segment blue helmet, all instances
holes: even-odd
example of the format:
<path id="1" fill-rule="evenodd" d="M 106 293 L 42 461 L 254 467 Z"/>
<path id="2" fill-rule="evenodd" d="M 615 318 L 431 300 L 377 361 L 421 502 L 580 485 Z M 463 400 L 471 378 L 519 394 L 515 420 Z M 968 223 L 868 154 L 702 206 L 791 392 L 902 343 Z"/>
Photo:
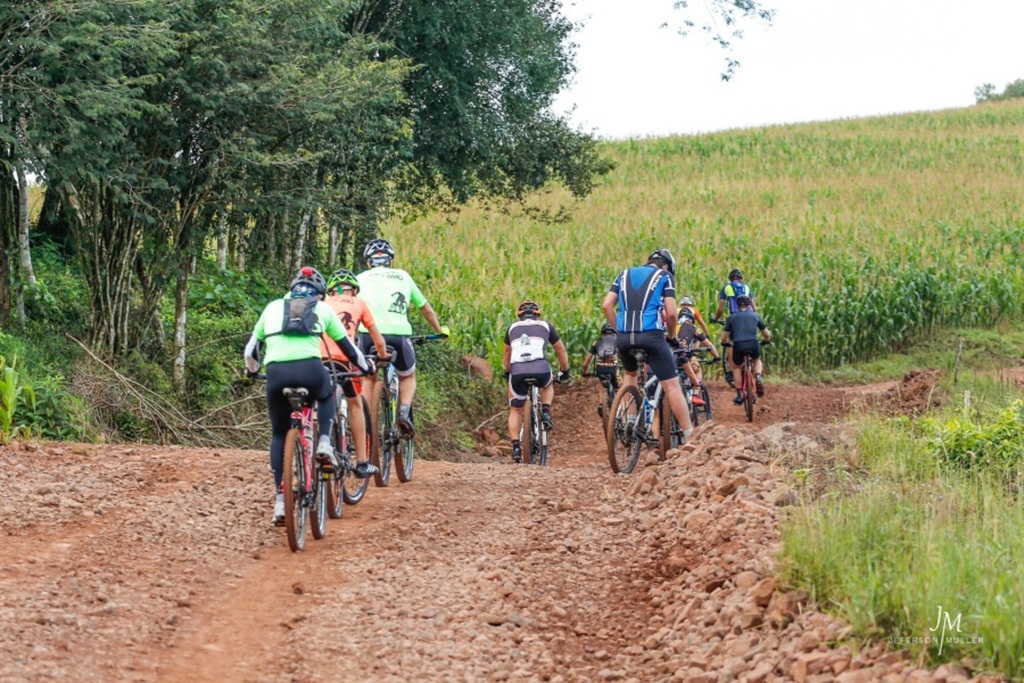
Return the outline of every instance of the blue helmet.
<path id="1" fill-rule="evenodd" d="M 290 290 L 293 296 L 321 296 L 325 295 L 327 289 L 326 282 L 322 275 L 314 268 L 306 266 L 298 271 L 292 280 L 290 286 Z"/>

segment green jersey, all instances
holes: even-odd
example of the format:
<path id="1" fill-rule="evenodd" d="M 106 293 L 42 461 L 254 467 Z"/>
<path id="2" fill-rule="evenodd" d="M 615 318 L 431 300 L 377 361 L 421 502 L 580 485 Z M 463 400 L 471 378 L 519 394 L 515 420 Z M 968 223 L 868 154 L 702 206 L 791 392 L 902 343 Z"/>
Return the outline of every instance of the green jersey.
<path id="1" fill-rule="evenodd" d="M 320 348 L 321 333 L 325 333 L 333 339 L 338 340 L 346 337 L 346 332 L 343 324 L 329 305 L 322 301 L 318 301 L 313 312 L 317 320 L 313 327 L 316 334 L 308 335 L 280 334 L 284 323 L 285 305 L 285 297 L 270 302 L 262 312 L 253 330 L 253 337 L 266 342 L 264 363 L 301 360 L 321 357 Z"/>
<path id="2" fill-rule="evenodd" d="M 384 335 L 412 336 L 412 328 L 407 315 L 410 307 L 421 308 L 427 303 L 426 298 L 408 273 L 404 270 L 386 267 L 375 267 L 360 273 L 357 277 L 360 286 L 359 295 L 366 303 L 372 314 L 379 332 Z M 359 332 L 367 332 L 366 328 L 360 325 Z"/>

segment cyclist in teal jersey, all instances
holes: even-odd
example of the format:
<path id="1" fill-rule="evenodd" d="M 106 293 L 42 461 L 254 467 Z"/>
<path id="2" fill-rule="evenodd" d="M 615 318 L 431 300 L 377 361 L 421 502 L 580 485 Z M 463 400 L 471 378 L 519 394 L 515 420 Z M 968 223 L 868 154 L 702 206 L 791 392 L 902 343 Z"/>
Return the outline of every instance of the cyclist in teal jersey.
<path id="1" fill-rule="evenodd" d="M 447 336 L 449 332 L 447 326 L 441 326 L 434 311 L 418 286 L 406 271 L 390 267 L 396 252 L 386 239 L 374 239 L 365 246 L 363 254 L 368 269 L 358 275 L 361 297 L 367 304 L 386 343 L 396 349 L 392 361 L 399 377 L 399 413 L 397 419 L 398 427 L 406 437 L 411 437 L 414 432 L 411 408 L 416 389 L 415 368 L 415 353 L 409 339 L 412 334 L 412 327 L 408 319 L 409 308 L 418 308 L 435 333 Z M 370 399 L 377 378 L 368 376 L 363 386 L 363 395 Z M 361 334 L 362 350 L 367 353 L 372 343 L 367 334 Z M 367 331 L 360 325 L 360 333 Z"/>
<path id="2" fill-rule="evenodd" d="M 750 309 L 756 312 L 756 307 L 753 302 L 753 295 L 749 286 L 744 281 L 744 275 L 740 270 L 734 268 L 728 275 L 729 282 L 724 285 L 719 293 L 718 307 L 712 321 L 721 323 L 723 313 L 727 307 L 730 315 L 738 311 L 739 307 L 737 301 L 738 297 L 745 296 L 751 300 Z M 734 377 L 731 363 L 732 359 L 732 348 L 725 348 L 727 358 L 730 362 L 729 368 L 725 372 L 725 378 L 730 387 L 734 387 Z"/>
<path id="3" fill-rule="evenodd" d="M 294 277 L 287 295 L 268 304 L 260 315 L 244 351 L 244 358 L 248 375 L 255 376 L 260 369 L 259 342 L 265 342 L 266 398 L 272 433 L 270 448 L 270 462 L 274 477 L 276 497 L 272 522 L 277 525 L 283 524 L 285 512 L 281 483 L 283 476 L 284 441 L 291 424 L 291 407 L 282 390 L 288 387 L 306 389 L 317 402 L 317 416 L 320 436 L 316 451 L 318 460 L 338 466 L 329 436 L 336 409 L 332 379 L 320 359 L 320 336 L 325 333 L 337 342 L 345 354 L 368 376 L 375 372 L 374 364 L 348 339 L 344 325 L 323 298 L 326 291 L 326 282 L 318 270 L 304 266 Z"/>

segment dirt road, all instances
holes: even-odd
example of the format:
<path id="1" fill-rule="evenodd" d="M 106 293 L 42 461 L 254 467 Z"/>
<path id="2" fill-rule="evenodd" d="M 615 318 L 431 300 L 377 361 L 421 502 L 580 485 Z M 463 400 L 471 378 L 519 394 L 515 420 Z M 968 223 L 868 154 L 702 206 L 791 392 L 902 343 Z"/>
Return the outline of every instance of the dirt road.
<path id="1" fill-rule="evenodd" d="M 907 681 L 914 670 L 899 657 L 827 646 L 843 626 L 806 608 L 806 597 L 781 590 L 772 579 L 780 507 L 791 492 L 767 454 L 836 439 L 832 418 L 846 409 L 843 390 L 795 387 L 766 396 L 754 427 L 746 426 L 724 389 L 715 392 L 718 419 L 670 462 L 625 476 L 611 474 L 604 458 L 593 384 L 564 390 L 556 407 L 550 468 L 503 463 L 416 462 L 414 482 L 373 489 L 303 553 L 289 553 L 282 530 L 270 526 L 270 479 L 264 451 L 18 443 L 0 452 L 6 475 L 0 499 L 0 681 L 414 681 L 734 681 L 878 679 L 891 674 Z"/>

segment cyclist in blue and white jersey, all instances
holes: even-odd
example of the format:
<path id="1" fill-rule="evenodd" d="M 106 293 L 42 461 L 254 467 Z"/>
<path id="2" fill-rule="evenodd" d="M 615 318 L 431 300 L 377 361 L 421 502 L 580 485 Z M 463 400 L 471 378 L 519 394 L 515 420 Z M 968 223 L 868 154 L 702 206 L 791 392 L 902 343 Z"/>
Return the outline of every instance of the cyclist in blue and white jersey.
<path id="1" fill-rule="evenodd" d="M 687 438 L 693 430 L 685 398 L 678 380 L 678 372 L 672 349 L 680 345 L 675 335 L 678 318 L 674 277 L 676 261 L 668 249 L 657 249 L 649 256 L 647 264 L 623 270 L 614 281 L 602 304 L 607 320 L 617 329 L 616 343 L 624 372 L 623 385 L 636 385 L 638 365 L 630 350 L 638 348 L 646 351 L 650 368 L 661 383 L 671 409 Z"/>

